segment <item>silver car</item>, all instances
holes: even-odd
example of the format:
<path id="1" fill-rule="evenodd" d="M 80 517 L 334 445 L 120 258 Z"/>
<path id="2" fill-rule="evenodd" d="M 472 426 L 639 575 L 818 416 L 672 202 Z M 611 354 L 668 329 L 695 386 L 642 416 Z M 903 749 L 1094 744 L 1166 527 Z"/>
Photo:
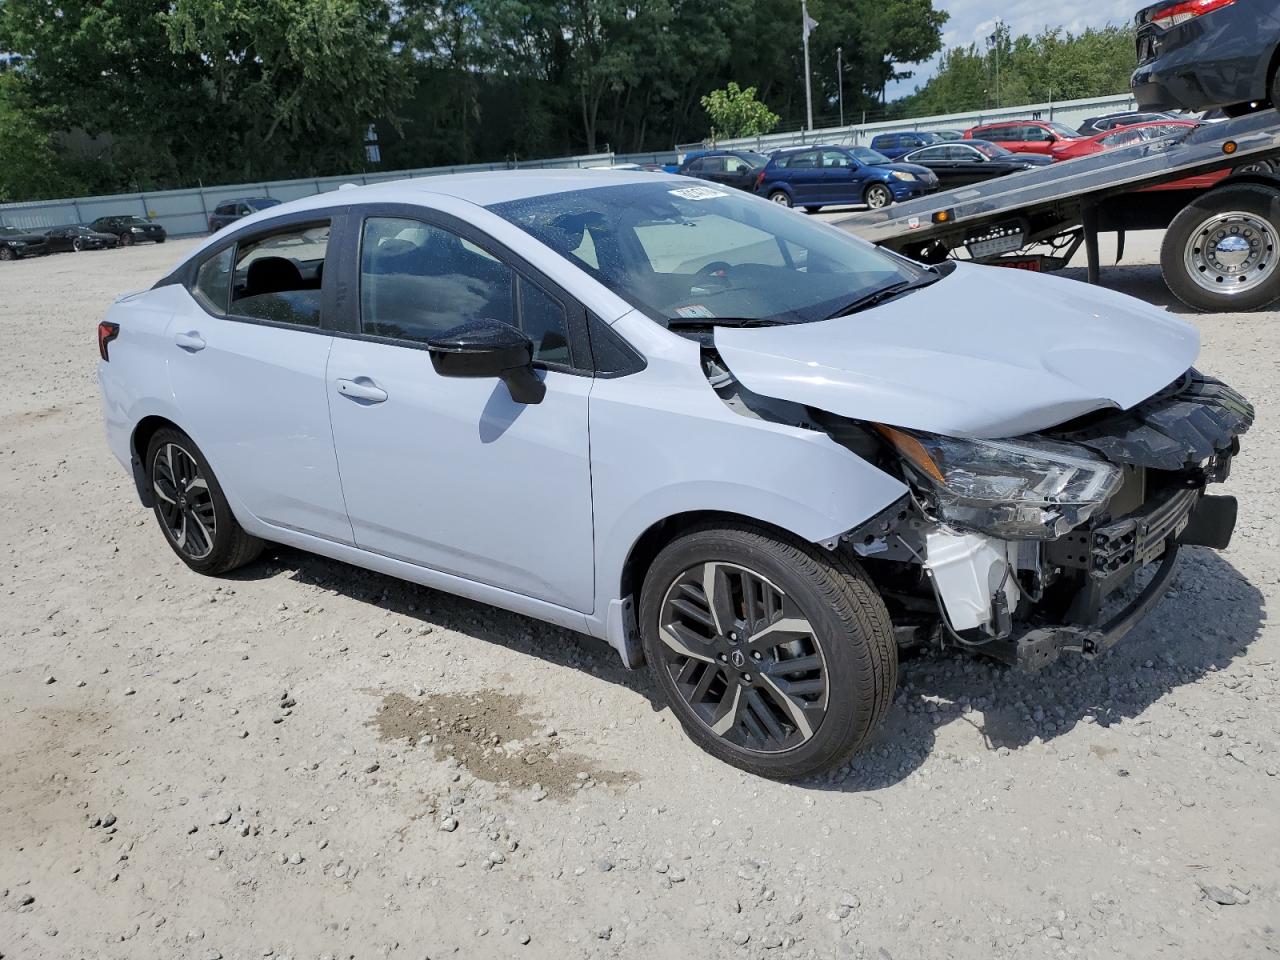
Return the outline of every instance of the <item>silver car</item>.
<path id="1" fill-rule="evenodd" d="M 610 644 L 629 667 L 646 664 L 690 737 L 720 759 L 767 777 L 802 778 L 842 764 L 874 734 L 894 698 L 899 649 L 929 644 L 1036 668 L 1061 656 L 1094 656 L 1121 638 L 1162 594 L 1181 543 L 1225 547 L 1235 521 L 1235 500 L 1203 492 L 1224 476 L 1254 413 L 1238 393 L 1193 369 L 1199 345 L 1195 328 L 1145 303 L 1074 282 L 961 263 L 924 267 L 758 197 L 651 172 L 546 171 L 442 177 L 325 193 L 254 214 L 211 237 L 152 289 L 120 297 L 99 327 L 99 374 L 108 439 L 171 546 L 191 569 L 214 576 L 254 560 L 264 541 L 279 542 L 588 633 Z"/>

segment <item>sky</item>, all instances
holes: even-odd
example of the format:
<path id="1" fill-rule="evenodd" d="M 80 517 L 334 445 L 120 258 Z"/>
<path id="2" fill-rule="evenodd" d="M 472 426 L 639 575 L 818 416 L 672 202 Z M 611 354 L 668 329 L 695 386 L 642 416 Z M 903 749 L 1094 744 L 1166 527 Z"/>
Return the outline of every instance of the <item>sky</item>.
<path id="1" fill-rule="evenodd" d="M 942 36 L 944 49 L 976 42 L 981 45 L 992 32 L 997 17 L 1003 18 L 1014 36 L 1026 33 L 1034 34 L 1046 27 L 1060 26 L 1072 32 L 1079 32 L 1090 27 L 1100 27 L 1108 24 L 1128 25 L 1137 11 L 1152 0 L 1090 0 L 1086 3 L 1062 2 L 1058 0 L 934 0 L 934 7 L 951 14 Z M 916 75 L 911 79 L 891 85 L 887 91 L 889 99 L 909 94 L 933 73 L 933 63 L 914 68 Z"/>

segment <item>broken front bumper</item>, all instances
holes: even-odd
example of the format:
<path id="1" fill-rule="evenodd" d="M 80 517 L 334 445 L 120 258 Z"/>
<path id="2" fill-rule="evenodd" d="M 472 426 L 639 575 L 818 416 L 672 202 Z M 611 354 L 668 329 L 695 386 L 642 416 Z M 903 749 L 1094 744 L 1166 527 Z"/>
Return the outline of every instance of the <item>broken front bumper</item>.
<path id="1" fill-rule="evenodd" d="M 992 643 L 990 652 L 998 658 L 1027 669 L 1039 669 L 1066 653 L 1075 653 L 1090 659 L 1117 644 L 1138 624 L 1163 596 L 1172 580 L 1179 547 L 1188 544 L 1223 549 L 1230 543 L 1238 512 L 1235 497 L 1205 495 L 1199 485 L 1165 491 L 1126 517 L 1088 529 L 1074 531 L 1049 546 L 1049 562 L 1078 571 L 1080 584 L 1067 606 L 1062 623 L 1034 626 Z M 1161 562 L 1153 577 L 1123 607 L 1102 620 L 1108 597 L 1132 582 L 1140 569 L 1157 560 Z"/>

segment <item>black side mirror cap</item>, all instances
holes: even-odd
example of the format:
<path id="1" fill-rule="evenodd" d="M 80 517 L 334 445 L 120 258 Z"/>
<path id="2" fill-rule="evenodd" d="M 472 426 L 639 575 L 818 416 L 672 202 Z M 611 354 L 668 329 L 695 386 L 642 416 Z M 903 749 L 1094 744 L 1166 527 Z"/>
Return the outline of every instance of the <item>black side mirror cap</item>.
<path id="1" fill-rule="evenodd" d="M 429 340 L 427 345 L 435 372 L 445 377 L 484 378 L 492 377 L 502 379 L 507 386 L 513 400 L 525 404 L 538 404 L 545 398 L 545 386 L 532 369 L 533 342 L 515 326 L 492 319 L 480 319 L 463 324 Z"/>

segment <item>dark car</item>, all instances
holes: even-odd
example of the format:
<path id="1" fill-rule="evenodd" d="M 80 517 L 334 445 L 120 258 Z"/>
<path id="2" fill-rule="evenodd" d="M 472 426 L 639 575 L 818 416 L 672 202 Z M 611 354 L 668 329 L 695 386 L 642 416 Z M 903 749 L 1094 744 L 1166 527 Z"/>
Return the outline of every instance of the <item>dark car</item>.
<path id="1" fill-rule="evenodd" d="M 48 243 L 43 234 L 24 231 L 9 227 L 0 226 L 0 261 L 9 261 L 26 257 L 45 254 L 49 252 Z"/>
<path id="2" fill-rule="evenodd" d="M 281 201 L 273 198 L 243 198 L 223 202 L 218 204 L 208 220 L 210 232 L 214 232 L 248 215 L 280 204 Z"/>
<path id="3" fill-rule="evenodd" d="M 167 237 L 164 227 L 148 219 L 136 216 L 120 215 L 98 218 L 89 224 L 89 229 L 95 232 L 112 234 L 119 238 L 120 246 L 127 246 L 140 242 L 148 242 L 164 243 Z"/>
<path id="4" fill-rule="evenodd" d="M 729 151 L 725 150 L 706 153 L 685 159 L 676 172 L 683 175 L 694 177 L 749 191 L 753 189 L 759 172 L 769 163 L 766 156 L 748 151 Z"/>
<path id="5" fill-rule="evenodd" d="M 1226 108 L 1229 113 L 1240 113 L 1264 103 L 1280 104 L 1280 7 L 1275 0 L 1165 0 L 1144 8 L 1136 15 L 1138 67 L 1130 83 L 1140 108 L 1146 110 Z"/>
<path id="6" fill-rule="evenodd" d="M 937 174 L 942 190 L 992 179 L 1013 173 L 1052 164 L 1052 158 L 1035 154 L 1016 154 L 990 142 L 979 140 L 969 140 L 934 145 L 916 150 L 902 158 L 904 162 L 926 167 Z"/>
<path id="7" fill-rule="evenodd" d="M 69 225 L 48 230 L 45 234 L 51 252 L 59 252 L 110 249 L 119 246 L 119 238 L 116 234 L 95 231 L 84 225 Z"/>
<path id="8" fill-rule="evenodd" d="M 774 202 L 791 206 L 803 206 L 808 212 L 815 212 L 825 205 L 865 204 L 876 209 L 925 195 L 938 189 L 938 177 L 925 167 L 893 162 L 870 148 L 833 145 L 797 148 L 776 152 L 767 166 L 758 174 L 756 192 Z"/>
<path id="9" fill-rule="evenodd" d="M 900 157 L 919 148 L 939 142 L 941 138 L 931 132 L 909 131 L 879 134 L 870 141 L 870 148 L 892 160 Z"/>
<path id="10" fill-rule="evenodd" d="M 1178 120 L 1183 118 L 1170 113 L 1160 112 L 1142 112 L 1129 111 L 1088 118 L 1077 128 L 1077 132 L 1083 137 L 1090 137 L 1119 127 L 1170 120 Z"/>

